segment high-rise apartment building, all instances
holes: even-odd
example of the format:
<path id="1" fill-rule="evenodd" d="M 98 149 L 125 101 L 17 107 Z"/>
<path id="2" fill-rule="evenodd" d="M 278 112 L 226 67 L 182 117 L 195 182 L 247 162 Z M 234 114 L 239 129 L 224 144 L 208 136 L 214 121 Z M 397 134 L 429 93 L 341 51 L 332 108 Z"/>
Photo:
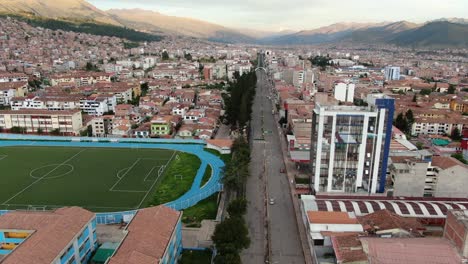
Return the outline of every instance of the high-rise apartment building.
<path id="1" fill-rule="evenodd" d="M 368 107 L 330 105 L 317 103 L 313 113 L 312 122 L 311 165 L 312 171 L 311 184 L 316 192 L 363 193 L 369 193 L 384 192 L 385 186 L 388 159 L 391 137 L 392 124 L 394 112 L 394 99 L 382 94 L 372 94 L 367 97 Z"/>
<path id="2" fill-rule="evenodd" d="M 400 78 L 400 67 L 388 66 L 384 69 L 385 80 L 386 78 L 387 82 L 389 80 L 399 80 Z"/>

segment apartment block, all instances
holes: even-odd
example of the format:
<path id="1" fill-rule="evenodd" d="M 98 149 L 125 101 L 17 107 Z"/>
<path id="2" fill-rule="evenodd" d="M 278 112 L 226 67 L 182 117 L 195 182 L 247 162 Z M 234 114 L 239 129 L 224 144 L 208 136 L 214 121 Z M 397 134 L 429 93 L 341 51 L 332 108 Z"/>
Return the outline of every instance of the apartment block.
<path id="1" fill-rule="evenodd" d="M 459 131 L 464 131 L 462 130 L 468 129 L 468 117 L 457 114 L 450 114 L 442 117 L 433 117 L 435 118 L 427 117 L 416 117 L 414 122 L 411 128 L 411 132 L 413 136 L 421 135 L 450 135 L 455 128 L 458 128 Z"/>
<path id="2" fill-rule="evenodd" d="M 359 192 L 369 193 L 384 192 L 385 188 L 387 165 L 391 139 L 392 122 L 394 113 L 394 100 L 382 94 L 372 94 L 367 99 L 369 107 L 331 105 L 316 103 L 312 118 L 311 163 L 312 172 L 311 181 L 316 192 L 354 193 Z"/>
<path id="3" fill-rule="evenodd" d="M 453 158 L 449 157 L 435 156 L 429 159 L 423 159 L 415 157 L 409 157 L 402 156 L 398 157 L 391 157 L 392 163 L 389 167 L 393 196 L 418 197 L 468 198 L 468 166 Z"/>
<path id="4" fill-rule="evenodd" d="M 81 110 L 60 111 L 38 110 L 20 110 L 18 111 L 0 111 L 0 128 L 8 131 L 15 127 L 25 129 L 25 133 L 36 133 L 40 130 L 46 134 L 58 129 L 62 135 L 79 135 L 81 129 L 83 125 Z"/>

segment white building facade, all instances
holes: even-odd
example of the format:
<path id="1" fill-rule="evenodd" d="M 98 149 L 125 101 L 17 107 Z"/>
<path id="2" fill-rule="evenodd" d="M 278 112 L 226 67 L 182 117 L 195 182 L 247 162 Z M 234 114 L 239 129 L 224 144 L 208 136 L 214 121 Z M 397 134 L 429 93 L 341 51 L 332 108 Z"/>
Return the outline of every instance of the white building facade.
<path id="1" fill-rule="evenodd" d="M 334 90 L 334 98 L 342 102 L 354 102 L 355 85 L 356 84 L 340 82 L 335 85 Z"/>
<path id="2" fill-rule="evenodd" d="M 311 187 L 317 192 L 329 192 L 348 193 L 365 192 L 369 193 L 384 192 L 394 110 L 394 100 L 384 95 L 370 95 L 368 99 L 369 107 L 322 105 L 317 103 L 313 113 L 312 122 L 311 161 L 312 174 Z"/>
<path id="3" fill-rule="evenodd" d="M 387 81 L 394 80 L 399 80 L 400 78 L 400 67 L 388 66 L 384 68 L 384 72 L 385 78 Z"/>

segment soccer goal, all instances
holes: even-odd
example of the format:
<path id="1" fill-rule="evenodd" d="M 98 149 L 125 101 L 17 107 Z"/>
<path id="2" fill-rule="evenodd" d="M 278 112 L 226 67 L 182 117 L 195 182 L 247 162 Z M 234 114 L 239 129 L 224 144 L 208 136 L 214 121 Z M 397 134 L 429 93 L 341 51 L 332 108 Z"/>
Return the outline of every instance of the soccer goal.
<path id="1" fill-rule="evenodd" d="M 162 166 L 158 169 L 158 178 L 164 173 L 165 167 L 164 165 Z"/>
<path id="2" fill-rule="evenodd" d="M 30 211 L 46 211 L 47 207 L 48 206 L 39 206 L 29 205 L 27 210 Z"/>

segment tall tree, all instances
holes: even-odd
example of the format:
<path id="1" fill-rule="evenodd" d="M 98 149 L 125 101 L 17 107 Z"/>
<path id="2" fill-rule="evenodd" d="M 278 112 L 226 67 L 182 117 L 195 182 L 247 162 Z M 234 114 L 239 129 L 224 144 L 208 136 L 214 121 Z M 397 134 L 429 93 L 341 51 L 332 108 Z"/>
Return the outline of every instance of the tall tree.
<path id="1" fill-rule="evenodd" d="M 162 60 L 169 60 L 169 55 L 167 51 L 163 51 L 162 56 Z"/>
<path id="2" fill-rule="evenodd" d="M 399 129 L 405 133 L 409 132 L 408 131 L 408 124 L 406 119 L 403 113 L 399 113 L 394 123 L 395 126 Z"/>
<path id="3" fill-rule="evenodd" d="M 405 117 L 407 121 L 407 124 L 410 128 L 411 126 L 414 122 L 415 121 L 414 118 L 413 111 L 410 109 L 406 112 Z"/>
<path id="4" fill-rule="evenodd" d="M 248 248 L 250 244 L 250 239 L 248 235 L 248 230 L 245 221 L 242 217 L 229 217 L 217 225 L 214 232 L 212 236 L 212 240 L 216 246 L 217 249 L 220 256 L 227 256 L 231 254 L 238 255 L 242 249 Z"/>
<path id="5" fill-rule="evenodd" d="M 230 202 L 228 206 L 227 211 L 229 213 L 230 217 L 241 217 L 246 213 L 247 207 L 247 200 L 244 198 L 239 198 Z"/>
<path id="6" fill-rule="evenodd" d="M 452 131 L 451 133 L 451 137 L 452 139 L 457 141 L 462 139 L 462 137 L 460 131 L 456 126 Z"/>
<path id="7" fill-rule="evenodd" d="M 455 85 L 451 84 L 449 84 L 449 87 L 447 93 L 450 94 L 455 94 L 456 89 Z"/>

